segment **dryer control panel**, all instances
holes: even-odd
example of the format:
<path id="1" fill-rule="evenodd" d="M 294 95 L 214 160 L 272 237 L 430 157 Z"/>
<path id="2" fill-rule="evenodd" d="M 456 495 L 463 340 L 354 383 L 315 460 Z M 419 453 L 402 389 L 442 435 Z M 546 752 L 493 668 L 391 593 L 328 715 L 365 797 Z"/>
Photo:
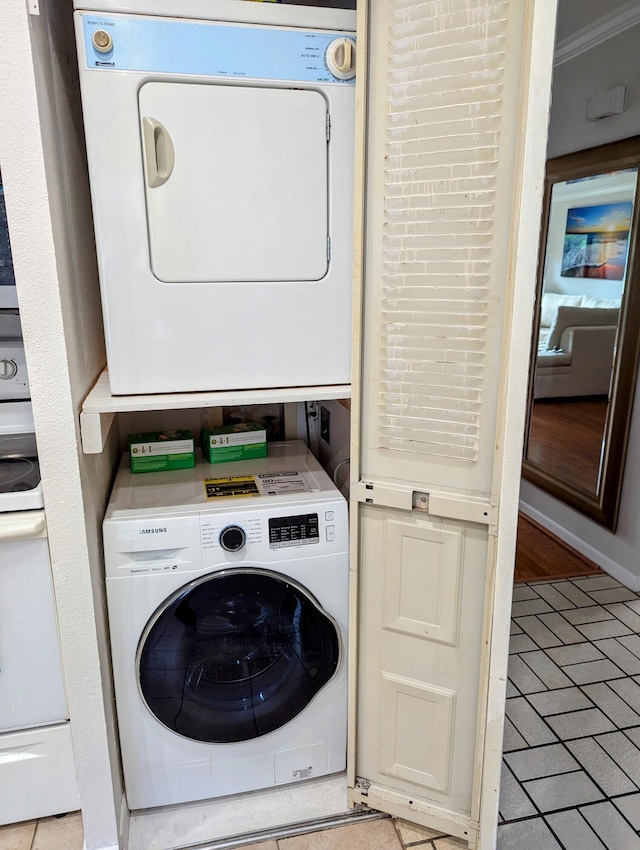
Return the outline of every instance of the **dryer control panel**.
<path id="1" fill-rule="evenodd" d="M 213 22 L 175 20 L 141 16 L 107 15 L 82 12 L 86 69 L 131 71 L 179 75 L 236 78 L 347 85 L 353 85 L 355 74 L 355 37 L 344 33 L 276 27 L 225 24 Z"/>

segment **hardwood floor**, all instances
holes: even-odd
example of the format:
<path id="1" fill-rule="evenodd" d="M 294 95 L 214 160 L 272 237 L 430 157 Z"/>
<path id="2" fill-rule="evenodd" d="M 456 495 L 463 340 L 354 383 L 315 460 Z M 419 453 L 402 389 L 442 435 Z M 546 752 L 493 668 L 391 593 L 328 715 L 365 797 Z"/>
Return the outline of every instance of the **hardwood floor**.
<path id="1" fill-rule="evenodd" d="M 514 577 L 514 583 L 564 578 L 604 573 L 599 567 L 566 544 L 550 532 L 520 512 L 519 516 Z"/>
<path id="2" fill-rule="evenodd" d="M 539 399 L 534 402 L 527 453 L 527 460 L 543 470 L 551 472 L 555 477 L 589 493 L 597 493 L 602 443 L 608 403 L 606 399 Z"/>

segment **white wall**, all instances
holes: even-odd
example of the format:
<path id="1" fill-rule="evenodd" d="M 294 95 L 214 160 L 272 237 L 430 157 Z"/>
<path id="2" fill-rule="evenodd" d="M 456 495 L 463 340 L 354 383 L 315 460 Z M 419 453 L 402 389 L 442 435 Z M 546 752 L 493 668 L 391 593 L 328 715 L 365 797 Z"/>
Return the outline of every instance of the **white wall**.
<path id="1" fill-rule="evenodd" d="M 335 481 L 345 498 L 349 498 L 350 464 L 345 462 L 350 458 L 350 402 L 330 400 L 320 402 L 318 407 L 320 422 L 318 441 L 318 459 L 329 474 Z M 327 411 L 329 422 L 329 429 L 328 440 L 323 437 L 321 425 L 323 413 L 323 407 Z"/>
<path id="2" fill-rule="evenodd" d="M 640 134 L 640 74 L 638 68 L 638 45 L 640 41 L 640 26 L 636 26 L 556 68 L 554 74 L 548 155 L 552 157 Z M 640 591 L 640 474 L 640 392 L 635 397 L 625 470 L 618 527 L 615 535 L 560 502 L 526 481 L 521 485 L 521 508 L 628 586 Z M 586 101 L 588 97 L 605 91 L 615 85 L 627 85 L 627 110 L 621 115 L 591 123 L 586 121 Z"/>
<path id="3" fill-rule="evenodd" d="M 638 71 L 638 45 L 640 41 L 640 25 L 631 28 L 571 60 L 556 67 L 554 72 L 548 156 L 552 157 L 621 139 L 640 133 L 640 75 Z M 589 97 L 603 93 L 617 85 L 627 85 L 626 106 L 624 113 L 594 122 L 586 121 L 586 102 Z M 603 2 L 603 14 L 607 11 Z"/>
<path id="4" fill-rule="evenodd" d="M 105 365 L 90 206 L 86 174 L 70 24 L 71 4 L 40 0 L 40 16 L 29 16 L 25 0 L 3 0 L 0 10 L 0 154 L 37 435 L 70 717 L 85 829 L 86 850 L 117 847 L 122 794 L 116 748 L 100 551 L 100 526 L 115 459 L 112 446 L 100 456 L 81 455 L 78 416 L 82 400 Z"/>

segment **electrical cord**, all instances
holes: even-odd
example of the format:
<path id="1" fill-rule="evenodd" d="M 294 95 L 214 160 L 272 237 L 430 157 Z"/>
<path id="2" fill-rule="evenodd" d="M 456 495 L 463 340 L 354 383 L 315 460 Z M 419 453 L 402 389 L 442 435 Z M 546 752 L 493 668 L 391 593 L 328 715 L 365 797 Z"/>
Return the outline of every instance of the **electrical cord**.
<path id="1" fill-rule="evenodd" d="M 307 448 L 311 451 L 311 439 L 310 434 L 309 415 L 309 409 L 308 402 L 306 401 L 304 402 L 305 408 L 305 412 L 306 434 Z"/>
<path id="2" fill-rule="evenodd" d="M 333 482 L 335 486 L 338 486 L 337 477 L 338 477 L 338 473 L 341 467 L 345 465 L 350 463 L 350 457 L 344 459 L 337 464 L 334 470 L 333 477 Z"/>

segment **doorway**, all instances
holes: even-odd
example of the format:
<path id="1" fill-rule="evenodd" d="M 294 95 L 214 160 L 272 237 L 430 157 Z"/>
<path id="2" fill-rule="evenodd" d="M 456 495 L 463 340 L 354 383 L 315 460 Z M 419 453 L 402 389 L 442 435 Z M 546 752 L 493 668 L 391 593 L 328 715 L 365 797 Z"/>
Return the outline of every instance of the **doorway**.
<path id="1" fill-rule="evenodd" d="M 625 491 L 620 498 L 620 527 L 608 531 L 602 518 L 591 523 L 586 507 L 564 500 L 563 492 L 552 484 L 557 480 L 584 497 L 599 492 L 604 465 L 611 456 L 611 445 L 605 440 L 607 423 L 616 402 L 615 380 L 611 383 L 611 355 L 603 381 L 596 381 L 593 364 L 586 371 L 591 379 L 577 389 L 563 362 L 570 350 L 561 325 L 572 314 L 595 316 L 603 324 L 589 328 L 589 349 L 596 349 L 595 338 L 611 340 L 610 353 L 620 348 L 620 331 L 616 341 L 616 326 L 610 327 L 610 314 L 624 315 L 620 303 L 631 264 L 617 278 L 611 257 L 603 266 L 594 262 L 587 270 L 568 261 L 575 254 L 568 250 L 581 237 L 569 233 L 570 214 L 585 207 L 591 213 L 620 204 L 623 181 L 636 177 L 624 169 L 603 179 L 573 180 L 560 184 L 563 194 L 554 201 L 540 228 L 547 243 L 544 264 L 545 292 L 539 300 L 539 318 L 534 323 L 538 364 L 531 394 L 529 439 L 526 454 L 527 468 L 541 469 L 540 475 L 522 480 L 520 506 L 525 516 L 520 518 L 516 581 L 542 579 L 593 571 L 600 565 L 629 587 L 637 576 L 637 566 L 631 552 L 636 550 L 637 492 L 629 470 L 625 478 Z M 628 81 L 640 22 L 640 15 L 623 16 L 627 3 L 615 1 L 604 14 L 602 7 L 593 3 L 588 9 L 578 0 L 559 0 L 547 157 L 554 159 L 622 140 L 638 133 L 640 109 L 629 96 L 616 113 L 592 121 L 599 96 Z M 541 359 L 540 345 L 555 336 L 559 338 Z M 628 434 L 629 458 L 633 457 L 636 424 Z M 588 187 L 599 188 L 598 201 L 591 198 Z"/>

